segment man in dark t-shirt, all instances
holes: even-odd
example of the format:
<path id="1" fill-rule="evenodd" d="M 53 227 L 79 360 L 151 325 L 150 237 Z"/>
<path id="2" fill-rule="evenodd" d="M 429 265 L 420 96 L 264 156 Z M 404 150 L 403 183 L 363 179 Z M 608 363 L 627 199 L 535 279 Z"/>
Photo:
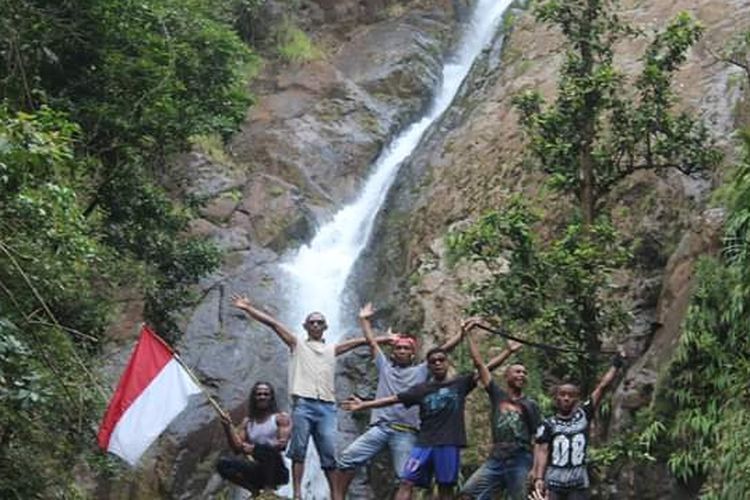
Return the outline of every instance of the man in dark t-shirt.
<path id="1" fill-rule="evenodd" d="M 554 398 L 556 414 L 545 419 L 538 429 L 536 435 L 534 474 L 534 488 L 541 496 L 546 489 L 548 500 L 588 500 L 589 481 L 586 464 L 590 425 L 597 408 L 606 389 L 616 377 L 617 372 L 624 364 L 625 357 L 624 352 L 620 352 L 612 359 L 612 365 L 599 382 L 587 401 L 579 405 L 579 388 L 573 384 L 563 384 L 557 387 Z"/>
<path id="2" fill-rule="evenodd" d="M 483 364 L 478 352 L 472 352 L 472 358 L 478 358 L 479 381 L 488 393 L 492 410 L 491 419 L 493 442 L 492 454 L 468 480 L 461 492 L 461 499 L 492 499 L 495 491 L 504 491 L 509 499 L 517 500 L 526 499 L 526 482 L 528 473 L 532 466 L 532 437 L 540 422 L 540 412 L 537 403 L 522 394 L 528 372 L 522 364 L 513 364 L 506 369 L 505 376 L 508 391 L 503 390 L 492 380 L 489 369 Z"/>
<path id="3" fill-rule="evenodd" d="M 409 500 L 414 486 L 429 487 L 434 475 L 438 488 L 438 498 L 443 499 L 453 498 L 452 490 L 458 479 L 460 464 L 460 449 L 466 445 L 466 436 L 464 418 L 464 409 L 466 396 L 476 385 L 473 372 L 448 379 L 448 357 L 445 350 L 439 347 L 430 350 L 426 357 L 431 378 L 427 382 L 416 385 L 404 392 L 394 395 L 369 401 L 352 398 L 343 403 L 344 410 L 355 411 L 401 403 L 407 407 L 418 405 L 421 424 L 416 443 L 405 466 L 403 475 L 395 500 Z"/>

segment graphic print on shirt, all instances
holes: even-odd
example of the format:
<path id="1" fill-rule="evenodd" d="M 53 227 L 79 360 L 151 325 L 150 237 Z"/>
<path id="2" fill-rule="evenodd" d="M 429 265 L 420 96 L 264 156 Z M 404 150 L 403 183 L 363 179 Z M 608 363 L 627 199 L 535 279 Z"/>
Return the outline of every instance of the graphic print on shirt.
<path id="1" fill-rule="evenodd" d="M 575 410 L 571 417 L 566 419 L 556 416 L 546 419 L 537 432 L 537 443 L 549 443 L 549 466 L 546 471 L 545 478 L 548 487 L 555 489 L 588 488 L 589 482 L 586 466 L 586 460 L 589 428 L 592 409 L 588 402 Z"/>
<path id="2" fill-rule="evenodd" d="M 555 436 L 552 442 L 552 465 L 559 467 L 565 467 L 569 465 L 574 466 L 579 466 L 584 464 L 586 444 L 586 436 L 580 432 L 570 436 L 563 434 L 559 434 Z"/>
<path id="3" fill-rule="evenodd" d="M 453 387 L 443 387 L 425 397 L 422 405 L 426 416 L 428 416 L 446 409 L 452 411 L 457 411 L 459 404 L 458 391 Z"/>
<path id="4" fill-rule="evenodd" d="M 495 431 L 496 441 L 501 442 L 513 443 L 523 440 L 526 432 L 526 425 L 520 412 L 512 410 L 507 410 L 503 412 L 498 409 L 498 415 L 495 422 Z"/>

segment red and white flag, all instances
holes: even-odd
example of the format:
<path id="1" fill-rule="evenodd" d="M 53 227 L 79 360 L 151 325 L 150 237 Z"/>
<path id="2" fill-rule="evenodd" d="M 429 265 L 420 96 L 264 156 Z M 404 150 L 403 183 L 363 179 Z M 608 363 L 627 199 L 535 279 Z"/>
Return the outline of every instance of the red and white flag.
<path id="1" fill-rule="evenodd" d="M 142 454 L 167 426 L 186 406 L 190 395 L 202 392 L 185 369 L 178 362 L 171 351 L 156 335 L 150 328 L 144 325 L 141 330 L 141 334 L 133 353 L 121 378 L 106 412 L 98 433 L 98 443 L 101 448 L 119 456 L 134 466 Z"/>

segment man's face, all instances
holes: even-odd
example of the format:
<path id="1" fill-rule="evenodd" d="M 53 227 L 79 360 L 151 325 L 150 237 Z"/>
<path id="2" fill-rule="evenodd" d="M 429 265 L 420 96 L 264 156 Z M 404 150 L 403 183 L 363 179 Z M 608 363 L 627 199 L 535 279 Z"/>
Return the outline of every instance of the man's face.
<path id="1" fill-rule="evenodd" d="M 256 386 L 253 396 L 255 401 L 255 407 L 262 410 L 268 408 L 271 400 L 271 388 L 264 384 Z"/>
<path id="2" fill-rule="evenodd" d="M 315 340 L 319 340 L 322 339 L 324 333 L 327 328 L 325 317 L 320 313 L 310 313 L 303 324 L 303 326 L 309 337 Z"/>
<path id="3" fill-rule="evenodd" d="M 430 372 L 433 378 L 439 381 L 446 378 L 448 370 L 448 360 L 447 355 L 443 352 L 436 352 L 428 357 L 427 361 Z"/>
<path id="4" fill-rule="evenodd" d="M 527 376 L 527 372 L 526 368 L 522 365 L 518 364 L 514 364 L 507 368 L 505 374 L 506 382 L 509 388 L 521 391 L 526 384 Z"/>
<path id="5" fill-rule="evenodd" d="M 579 390 L 575 385 L 569 384 L 564 384 L 559 386 L 555 394 L 555 406 L 559 413 L 563 415 L 569 415 L 579 400 Z"/>
<path id="6" fill-rule="evenodd" d="M 400 366 L 405 366 L 411 364 L 414 356 L 414 349 L 410 345 L 405 343 L 401 343 L 393 346 L 391 350 L 391 356 L 394 363 Z"/>

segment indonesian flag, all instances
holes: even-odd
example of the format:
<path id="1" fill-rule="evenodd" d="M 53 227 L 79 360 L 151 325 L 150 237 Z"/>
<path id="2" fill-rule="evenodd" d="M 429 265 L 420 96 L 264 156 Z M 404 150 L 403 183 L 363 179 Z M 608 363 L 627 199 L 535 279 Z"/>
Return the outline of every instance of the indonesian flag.
<path id="1" fill-rule="evenodd" d="M 137 344 L 107 409 L 98 433 L 98 443 L 101 448 L 119 456 L 134 466 L 142 454 L 167 426 L 186 406 L 190 395 L 201 391 L 185 369 L 180 365 L 164 342 L 148 327 L 143 325 Z"/>

